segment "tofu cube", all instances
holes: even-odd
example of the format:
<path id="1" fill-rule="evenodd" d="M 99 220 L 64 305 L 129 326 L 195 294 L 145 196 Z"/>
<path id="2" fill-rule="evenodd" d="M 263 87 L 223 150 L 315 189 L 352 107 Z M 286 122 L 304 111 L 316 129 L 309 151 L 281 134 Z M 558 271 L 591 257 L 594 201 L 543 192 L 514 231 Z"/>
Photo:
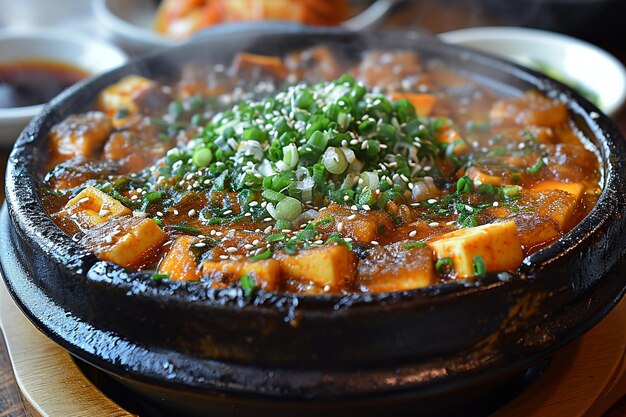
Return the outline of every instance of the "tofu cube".
<path id="1" fill-rule="evenodd" d="M 149 251 L 156 250 L 168 237 L 152 219 L 129 216 L 123 216 L 112 219 L 106 223 L 102 223 L 87 231 L 81 240 L 82 244 L 97 254 L 101 259 L 112 262 L 124 267 L 140 266 Z"/>
<path id="2" fill-rule="evenodd" d="M 255 283 L 267 290 L 275 290 L 277 287 L 281 271 L 280 263 L 274 259 L 268 259 L 254 262 L 242 260 L 230 261 L 204 261 L 202 265 L 201 272 L 202 276 L 209 276 L 215 273 L 219 273 L 237 279 L 244 275 L 249 274 L 255 279 Z"/>
<path id="3" fill-rule="evenodd" d="M 551 180 L 545 181 L 535 185 L 532 189 L 536 191 L 557 190 L 561 190 L 567 192 L 572 195 L 577 202 L 579 201 L 583 194 L 585 189 L 584 185 L 580 183 L 569 183 Z"/>
<path id="4" fill-rule="evenodd" d="M 158 271 L 160 273 L 168 274 L 171 280 L 176 280 L 193 281 L 199 279 L 198 265 L 194 255 L 190 249 L 191 245 L 197 243 L 201 239 L 191 236 L 179 236 L 173 243 L 167 254 L 160 263 Z"/>
<path id="5" fill-rule="evenodd" d="M 368 289 L 373 292 L 388 292 L 408 290 L 433 285 L 438 281 L 434 271 L 433 252 L 430 247 L 413 247 L 408 249 L 404 247 L 410 241 L 402 241 L 388 246 L 375 246 L 367 252 L 366 256 L 359 260 L 357 284 Z"/>
<path id="6" fill-rule="evenodd" d="M 573 194 L 562 190 L 546 190 L 537 192 L 529 192 L 530 195 L 534 197 L 537 206 L 536 211 L 537 215 L 541 217 L 553 219 L 557 223 L 561 230 L 565 230 L 567 225 L 572 221 L 577 202 Z"/>
<path id="7" fill-rule="evenodd" d="M 516 224 L 521 243 L 525 251 L 530 251 L 534 248 L 539 247 L 548 243 L 559 237 L 561 233 L 560 229 L 553 219 L 539 216 L 532 213 L 524 214 L 515 216 L 514 220 Z"/>
<path id="8" fill-rule="evenodd" d="M 352 281 L 356 272 L 356 255 L 346 247 L 342 245 L 328 246 L 304 250 L 294 255 L 281 257 L 280 262 L 282 275 L 286 277 L 310 281 L 322 286 L 328 285 L 332 287 L 342 286 L 346 282 Z"/>
<path id="9" fill-rule="evenodd" d="M 101 223 L 106 222 L 113 218 L 131 214 L 131 210 L 124 206 L 118 200 L 90 185 L 69 201 L 59 214 L 60 216 L 68 218 L 78 225 L 81 230 L 87 230 Z"/>
<path id="10" fill-rule="evenodd" d="M 135 98 L 142 94 L 144 91 L 152 89 L 156 82 L 137 75 L 128 75 L 118 82 L 104 89 L 98 96 L 98 104 L 106 113 L 112 116 L 119 110 L 124 109 L 130 114 L 136 113 L 139 109 Z"/>
<path id="11" fill-rule="evenodd" d="M 439 259 L 447 257 L 451 258 L 454 268 L 454 272 L 457 278 L 468 278 L 474 276 L 474 257 L 479 256 L 483 259 L 487 272 L 497 272 L 517 269 L 523 260 L 520 240 L 515 223 L 511 221 L 495 223 L 459 230 L 439 236 L 428 243 Z"/>
<path id="12" fill-rule="evenodd" d="M 51 150 L 63 159 L 68 159 L 72 157 L 91 157 L 96 155 L 100 151 L 113 129 L 113 125 L 109 117 L 101 112 L 92 111 L 87 113 L 69 116 L 68 118 L 52 127 L 49 134 Z"/>

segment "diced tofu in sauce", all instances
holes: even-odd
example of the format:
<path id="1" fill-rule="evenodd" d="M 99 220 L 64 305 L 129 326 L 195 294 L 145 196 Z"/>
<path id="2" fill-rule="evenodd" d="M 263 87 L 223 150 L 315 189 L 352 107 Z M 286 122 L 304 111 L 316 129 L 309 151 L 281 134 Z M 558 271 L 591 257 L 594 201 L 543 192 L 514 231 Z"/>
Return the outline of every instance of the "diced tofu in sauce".
<path id="1" fill-rule="evenodd" d="M 129 216 L 121 216 L 102 223 L 88 230 L 79 243 L 92 250 L 102 259 L 126 267 L 141 266 L 145 255 L 157 249 L 168 237 L 152 219 Z"/>
<path id="2" fill-rule="evenodd" d="M 423 62 L 414 51 L 366 51 L 361 61 L 347 68 L 329 47 L 322 46 L 292 54 L 286 59 L 240 52 L 230 64 L 203 69 L 192 65 L 183 70 L 181 80 L 168 85 L 133 74 L 102 90 L 93 110 L 70 117 L 50 129 L 51 161 L 59 165 L 44 179 L 51 192 L 43 197 L 59 225 L 104 260 L 126 267 L 155 271 L 172 280 L 197 281 L 217 288 L 243 286 L 242 275 L 264 290 L 311 293 L 388 292 L 423 288 L 453 279 L 471 280 L 482 274 L 516 270 L 527 255 L 567 233 L 594 205 L 600 188 L 597 156 L 583 145 L 570 123 L 566 105 L 535 92 L 498 100 L 492 92 L 472 84 L 454 72 Z M 284 82 L 332 80 L 346 73 L 363 83 L 357 86 L 347 77 L 328 104 L 296 87 L 294 93 L 273 101 L 250 117 L 236 118 L 228 128 L 211 126 L 239 111 L 247 98 L 278 92 Z M 276 221 L 277 206 L 287 196 L 300 200 L 301 215 L 284 222 Z M 321 158 L 331 141 L 339 166 L 345 157 L 347 165 L 339 175 L 321 159 L 303 167 L 306 158 Z M 268 191 L 280 194 L 266 197 L 268 177 L 293 173 L 288 182 Z M 312 124 L 331 121 L 319 130 L 314 148 L 308 148 Z M 442 274 L 434 265 L 443 258 L 450 258 L 452 272 Z M 263 158 L 245 154 L 250 140 L 257 141 Z M 286 147 L 289 135 L 272 138 L 278 129 L 300 135 Z M 403 120 L 398 109 L 409 104 L 414 121 Z M 356 104 L 359 89 L 373 89 L 371 97 Z M 314 123 L 305 119 L 318 107 L 323 110 Z M 353 103 L 358 109 L 372 108 L 355 116 L 348 114 Z M 328 133 L 343 123 L 341 139 Z M 207 149 L 201 158 L 194 152 L 199 143 Z M 364 180 L 373 195 L 363 196 Z M 223 107 L 242 102 L 222 114 Z M 476 272 L 478 260 L 485 270 Z M 246 164 L 245 170 L 229 165 Z"/>
<path id="3" fill-rule="evenodd" d="M 86 188 L 69 201 L 59 213 L 60 216 L 68 218 L 75 223 L 81 230 L 87 230 L 99 224 L 106 222 L 112 218 L 130 214 L 132 212 L 117 200 L 105 193 L 91 186 Z"/>
<path id="4" fill-rule="evenodd" d="M 495 223 L 463 229 L 439 236 L 429 242 L 438 259 L 450 258 L 453 264 L 455 276 L 462 278 L 473 277 L 475 274 L 474 269 L 475 257 L 481 257 L 487 272 L 493 272 L 515 270 L 520 264 L 524 256 L 521 248 L 521 244 L 515 223 L 510 221 Z"/>

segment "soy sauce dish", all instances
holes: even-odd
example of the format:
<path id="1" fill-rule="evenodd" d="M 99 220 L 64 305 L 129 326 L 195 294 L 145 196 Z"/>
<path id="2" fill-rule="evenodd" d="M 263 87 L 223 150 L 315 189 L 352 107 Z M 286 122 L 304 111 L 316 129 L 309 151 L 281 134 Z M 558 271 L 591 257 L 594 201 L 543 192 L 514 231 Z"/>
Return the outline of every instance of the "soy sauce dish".
<path id="1" fill-rule="evenodd" d="M 357 412 L 369 415 L 412 413 L 418 406 L 425 414 L 450 410 L 450 400 L 462 405 L 548 358 L 554 352 L 589 329 L 610 311 L 624 293 L 626 277 L 622 274 L 626 216 L 624 139 L 609 118 L 573 90 L 540 74 L 500 59 L 407 32 L 355 33 L 338 29 L 320 29 L 276 25 L 256 31 L 216 30 L 185 45 L 139 59 L 70 90 L 55 98 L 20 136 L 8 161 L 6 203 L 1 216 L 1 264 L 5 282 L 18 305 L 38 328 L 80 360 L 106 372 L 146 400 L 174 413 L 223 415 L 331 415 Z M 347 69 L 360 61 L 364 51 L 410 51 L 424 67 L 442 68 L 447 80 L 457 80 L 448 70 L 501 97 L 519 97 L 532 90 L 532 99 L 564 105 L 570 118 L 568 131 L 597 156 L 598 191 L 593 204 L 559 239 L 546 240 L 505 271 L 486 269 L 474 257 L 476 277 L 463 279 L 445 268 L 457 261 L 453 257 L 437 266 L 437 273 L 450 278 L 398 290 L 328 287 L 296 284 L 290 276 L 272 286 L 264 284 L 250 289 L 250 281 L 228 281 L 228 272 L 203 280 L 163 279 L 153 268 L 124 268 L 106 260 L 108 256 L 78 244 L 82 231 L 73 236 L 60 228 L 49 213 L 51 193 L 45 196 L 44 175 L 50 168 L 50 135 L 68 116 L 92 110 L 100 91 L 134 74 L 153 80 L 175 80 L 184 68 L 217 65 L 226 69 L 239 53 L 282 57 L 322 45 Z M 488 182 L 486 176 L 467 184 L 460 178 L 454 196 Z M 365 260 L 374 242 L 363 247 L 355 240 L 351 246 Z M 336 237 L 318 245 L 348 246 L 344 238 Z M 451 82 L 448 94 L 467 94 L 461 84 Z M 270 257 L 287 247 L 271 244 Z M 145 217 L 150 208 L 142 207 L 135 217 Z M 167 215 L 157 222 L 167 231 Z M 492 192 L 503 187 L 492 185 L 481 190 Z M 156 259 L 142 259 L 142 265 L 153 265 Z M 354 193 L 364 193 L 355 180 Z M 285 229 L 283 240 L 296 233 Z M 175 278 L 175 267 L 164 278 Z M 423 246 L 409 242 L 405 249 Z M 87 185 L 100 186 L 93 177 Z M 292 219 L 279 225 L 290 228 Z M 313 67 L 314 59 L 300 68 Z M 530 175 L 543 167 L 533 166 Z M 248 71 L 257 77 L 263 71 Z M 332 189 L 332 175 L 326 183 Z"/>

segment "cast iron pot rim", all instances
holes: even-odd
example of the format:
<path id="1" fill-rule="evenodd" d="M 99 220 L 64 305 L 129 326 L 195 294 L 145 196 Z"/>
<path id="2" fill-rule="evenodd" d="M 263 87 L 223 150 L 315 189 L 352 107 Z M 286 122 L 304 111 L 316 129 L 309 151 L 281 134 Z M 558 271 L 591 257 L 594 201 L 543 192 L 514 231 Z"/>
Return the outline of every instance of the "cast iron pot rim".
<path id="1" fill-rule="evenodd" d="M 60 94 L 47 105 L 41 114 L 31 121 L 16 141 L 7 166 L 6 198 L 12 223 L 18 232 L 29 239 L 71 275 L 95 281 L 105 281 L 131 294 L 151 290 L 149 296 L 177 299 L 177 291 L 186 290 L 180 301 L 189 302 L 188 295 L 193 294 L 195 303 L 206 303 L 226 307 L 235 305 L 242 307 L 250 303 L 242 301 L 241 290 L 232 288 L 222 289 L 207 288 L 200 282 L 181 283 L 172 281 L 154 282 L 146 272 L 134 271 L 97 259 L 94 254 L 81 248 L 55 224 L 49 214 L 45 212 L 37 191 L 38 170 L 34 155 L 39 137 L 46 134 L 45 123 L 49 119 L 65 113 L 62 109 L 80 99 L 80 94 L 105 80 L 118 79 L 149 59 L 169 54 L 170 48 L 134 60 L 117 69 L 81 82 Z M 607 221 L 614 201 L 616 175 L 614 159 L 620 160 L 624 157 L 611 150 L 616 142 L 624 139 L 612 121 L 591 103 L 570 88 L 537 72 L 486 53 L 459 46 L 445 44 L 415 32 L 386 30 L 377 34 L 401 34 L 426 49 L 435 46 L 462 54 L 466 59 L 491 66 L 533 86 L 540 91 L 565 103 L 570 113 L 580 116 L 594 134 L 603 172 L 603 189 L 598 201 L 589 214 L 567 234 L 549 246 L 525 258 L 518 274 L 490 274 L 475 283 L 453 282 L 405 291 L 379 294 L 309 295 L 258 290 L 252 301 L 253 305 L 281 304 L 286 301 L 302 306 L 331 307 L 335 309 L 356 304 L 388 303 L 409 300 L 426 302 L 446 296 L 461 296 L 466 293 L 506 284 L 509 280 L 526 279 L 541 279 L 537 271 L 580 247 Z M 247 26 L 247 30 L 261 29 L 263 35 L 281 37 L 292 35 L 317 36 L 331 40 L 342 37 L 372 36 L 335 28 L 313 28 L 290 24 L 262 23 L 254 26 Z M 215 38 L 221 36 L 250 36 L 246 31 L 238 32 L 236 25 L 204 33 Z M 113 278 L 108 277 L 106 273 L 94 273 L 92 267 L 99 265 L 112 272 Z M 171 50 L 185 49 L 186 44 Z M 203 42 L 202 34 L 196 41 Z"/>

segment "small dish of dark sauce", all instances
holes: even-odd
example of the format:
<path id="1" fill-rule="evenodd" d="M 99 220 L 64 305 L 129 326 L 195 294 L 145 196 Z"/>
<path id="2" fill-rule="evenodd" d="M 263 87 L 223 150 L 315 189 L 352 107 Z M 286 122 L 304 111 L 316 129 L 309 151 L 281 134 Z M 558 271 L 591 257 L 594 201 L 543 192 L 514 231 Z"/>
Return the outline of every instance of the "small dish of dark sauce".
<path id="1" fill-rule="evenodd" d="M 75 83 L 89 76 L 89 73 L 82 69 L 66 63 L 48 60 L 21 60 L 12 62 L 0 63 L 0 109 L 30 106 L 46 103 L 65 89 Z"/>

